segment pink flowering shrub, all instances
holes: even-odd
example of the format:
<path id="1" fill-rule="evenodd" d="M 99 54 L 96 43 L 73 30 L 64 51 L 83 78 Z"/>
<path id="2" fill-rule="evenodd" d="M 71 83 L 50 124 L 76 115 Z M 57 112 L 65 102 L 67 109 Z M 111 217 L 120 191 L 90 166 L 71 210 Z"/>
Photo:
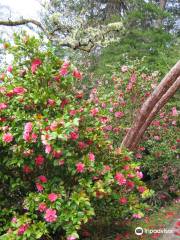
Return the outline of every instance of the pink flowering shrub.
<path id="1" fill-rule="evenodd" d="M 77 239 L 80 227 L 91 219 L 95 214 L 118 218 L 143 216 L 143 211 L 147 206 L 142 202 L 145 198 L 151 196 L 152 192 L 147 188 L 141 180 L 143 176 L 139 164 L 133 160 L 132 154 L 120 147 L 122 133 L 126 131 L 126 124 L 131 116 L 124 108 L 133 99 L 125 101 L 123 97 L 123 91 L 131 97 L 130 88 L 125 85 L 121 90 L 116 89 L 112 96 L 97 96 L 104 90 L 92 89 L 84 98 L 84 92 L 82 86 L 83 74 L 74 67 L 72 63 L 66 61 L 62 62 L 54 52 L 54 48 L 49 45 L 45 45 L 39 40 L 25 36 L 21 37 L 15 36 L 15 45 L 10 46 L 6 49 L 15 56 L 11 69 L 10 74 L 6 74 L 6 69 L 3 73 L 4 77 L 0 87 L 0 134 L 1 170 L 0 179 L 1 183 L 0 202 L 0 207 L 3 213 L 0 222 L 2 239 L 46 239 L 47 235 L 59 234 L 66 235 L 66 239 Z M 133 88 L 138 76 L 134 72 L 130 79 Z M 112 80 L 121 84 L 121 78 Z M 119 136 L 119 145 L 115 141 Z M 123 72 L 129 71 L 124 68 Z"/>
<path id="2" fill-rule="evenodd" d="M 179 147 L 180 143 L 179 134 L 179 113 L 178 109 L 179 99 L 178 92 L 164 107 L 156 117 L 147 130 L 139 146 L 135 149 L 134 154 L 136 161 L 140 163 L 142 172 L 144 173 L 143 181 L 156 192 L 151 199 L 155 206 L 163 204 L 172 197 L 176 197 L 179 196 L 180 183 L 179 180 L 180 173 L 179 162 Z M 131 126 L 134 118 L 142 104 L 156 87 L 161 79 L 158 75 L 158 72 L 149 73 L 148 70 L 144 71 L 144 67 L 143 62 L 138 62 L 129 64 L 129 66 L 118 67 L 116 62 L 114 65 L 114 73 L 111 79 L 106 79 L 98 80 L 98 84 L 102 86 L 98 90 L 95 87 L 91 90 L 90 97 L 96 106 L 95 108 L 97 113 L 99 110 L 98 104 L 104 109 L 104 116 L 101 116 L 100 121 L 104 123 L 103 129 L 107 138 L 113 139 L 114 145 L 118 144 Z M 93 78 L 91 84 L 94 85 Z"/>

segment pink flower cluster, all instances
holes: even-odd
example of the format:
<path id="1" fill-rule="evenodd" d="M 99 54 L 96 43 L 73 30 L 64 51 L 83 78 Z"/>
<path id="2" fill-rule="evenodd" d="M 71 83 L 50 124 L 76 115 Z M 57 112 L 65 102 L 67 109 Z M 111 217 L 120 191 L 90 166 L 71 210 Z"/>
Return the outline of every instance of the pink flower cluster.
<path id="1" fill-rule="evenodd" d="M 67 239 L 68 240 L 76 240 L 76 237 L 72 236 L 68 236 Z"/>
<path id="2" fill-rule="evenodd" d="M 39 66 L 43 63 L 42 62 L 39 58 L 37 58 L 33 60 L 31 64 L 31 72 L 34 74 Z"/>
<path id="3" fill-rule="evenodd" d="M 45 216 L 44 217 L 46 221 L 51 223 L 56 221 L 57 219 L 57 214 L 56 210 L 50 208 L 45 211 Z"/>
<path id="4" fill-rule="evenodd" d="M 91 151 L 88 155 L 90 161 L 95 161 L 95 156 Z"/>
<path id="5" fill-rule="evenodd" d="M 127 203 L 127 198 L 123 197 L 119 199 L 119 203 L 122 205 L 128 204 Z"/>
<path id="6" fill-rule="evenodd" d="M 140 219 L 142 218 L 142 215 L 140 214 L 133 214 L 133 218 Z"/>
<path id="7" fill-rule="evenodd" d="M 114 114 L 116 118 L 120 118 L 124 116 L 124 113 L 119 111 L 120 112 L 115 112 L 115 114 Z"/>
<path id="8" fill-rule="evenodd" d="M 82 78 L 82 73 L 80 72 L 75 68 L 73 71 L 73 73 L 72 73 L 74 78 L 81 80 Z"/>
<path id="9" fill-rule="evenodd" d="M 76 170 L 79 174 L 80 173 L 84 172 L 85 165 L 82 163 L 80 162 L 76 164 Z"/>
<path id="10" fill-rule="evenodd" d="M 42 175 L 37 178 L 43 183 L 47 183 L 47 178 L 43 175 Z"/>
<path id="11" fill-rule="evenodd" d="M 117 174 L 116 172 L 115 178 L 117 181 L 119 185 L 123 185 L 126 184 L 126 180 L 123 174 L 118 172 Z"/>
<path id="12" fill-rule="evenodd" d="M 7 104 L 5 103 L 0 103 L 0 110 L 3 110 L 7 108 Z"/>
<path id="13" fill-rule="evenodd" d="M 35 163 L 38 167 L 39 166 L 43 165 L 45 159 L 44 158 L 42 155 L 38 155 L 35 159 Z"/>
<path id="14" fill-rule="evenodd" d="M 13 141 L 13 135 L 10 133 L 6 133 L 2 136 L 2 140 L 7 143 L 9 143 Z"/>
<path id="15" fill-rule="evenodd" d="M 23 235 L 26 230 L 28 229 L 29 225 L 30 224 L 24 224 L 20 226 L 18 230 L 18 236 L 19 236 Z"/>
<path id="16" fill-rule="evenodd" d="M 53 193 L 52 193 L 48 195 L 48 199 L 52 202 L 55 202 L 57 200 L 58 196 L 57 194 Z"/>
<path id="17" fill-rule="evenodd" d="M 13 93 L 19 95 L 23 95 L 27 90 L 24 88 L 20 86 L 21 87 L 16 87 L 13 89 Z"/>
<path id="18" fill-rule="evenodd" d="M 60 76 L 66 76 L 68 73 L 68 67 L 70 66 L 70 62 L 69 61 L 65 61 L 61 67 L 59 72 L 60 74 Z"/>
<path id="19" fill-rule="evenodd" d="M 38 209 L 40 212 L 44 212 L 47 208 L 46 204 L 43 202 L 39 204 Z"/>
<path id="20" fill-rule="evenodd" d="M 23 139 L 27 142 L 31 142 L 29 141 L 36 142 L 37 140 L 37 136 L 38 138 L 37 134 L 33 133 L 32 134 L 33 124 L 30 122 L 29 122 L 25 124 L 23 135 Z"/>
<path id="21" fill-rule="evenodd" d="M 126 91 L 129 92 L 132 90 L 133 86 L 136 82 L 137 77 L 135 73 L 132 73 L 131 77 L 130 78 L 129 82 L 126 88 Z"/>

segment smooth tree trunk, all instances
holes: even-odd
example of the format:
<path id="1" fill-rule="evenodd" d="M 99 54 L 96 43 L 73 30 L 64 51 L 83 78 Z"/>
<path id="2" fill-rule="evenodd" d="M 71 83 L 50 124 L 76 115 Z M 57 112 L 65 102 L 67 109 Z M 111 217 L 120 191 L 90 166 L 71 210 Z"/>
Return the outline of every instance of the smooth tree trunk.
<path id="1" fill-rule="evenodd" d="M 134 149 L 138 144 L 144 134 L 144 133 L 155 117 L 160 110 L 168 101 L 175 93 L 180 87 L 180 77 L 178 77 L 176 81 L 174 83 L 163 96 L 160 100 L 155 106 L 151 112 L 151 113 L 138 133 L 137 137 L 133 140 L 133 142 L 131 146 L 131 149 Z"/>
<path id="2" fill-rule="evenodd" d="M 176 64 L 163 79 L 153 92 L 144 103 L 139 111 L 138 111 L 134 121 L 131 128 L 129 130 L 123 140 L 121 146 L 123 146 L 129 149 L 130 150 L 134 150 L 144 134 L 144 133 L 156 115 L 165 104 L 175 93 L 180 86 L 179 87 L 180 66 L 180 62 L 179 60 Z"/>

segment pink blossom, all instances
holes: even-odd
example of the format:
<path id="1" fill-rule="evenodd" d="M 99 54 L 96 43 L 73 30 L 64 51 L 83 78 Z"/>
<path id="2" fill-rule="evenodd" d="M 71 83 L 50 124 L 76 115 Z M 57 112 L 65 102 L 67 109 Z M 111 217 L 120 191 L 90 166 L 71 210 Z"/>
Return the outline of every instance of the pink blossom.
<path id="1" fill-rule="evenodd" d="M 97 108 L 93 108 L 95 109 L 91 109 L 90 112 L 91 116 L 96 116 L 99 111 L 99 109 Z"/>
<path id="2" fill-rule="evenodd" d="M 84 172 L 85 165 L 82 163 L 80 162 L 76 164 L 76 170 L 79 174 L 80 173 Z"/>
<path id="3" fill-rule="evenodd" d="M 39 155 L 35 158 L 35 162 L 37 166 L 39 166 L 43 164 L 44 162 L 44 157 L 42 155 Z"/>
<path id="4" fill-rule="evenodd" d="M 76 110 L 70 110 L 69 112 L 70 116 L 75 116 L 77 112 Z"/>
<path id="5" fill-rule="evenodd" d="M 40 212 L 44 212 L 47 208 L 46 204 L 43 202 L 39 204 L 38 209 Z"/>
<path id="6" fill-rule="evenodd" d="M 137 148 L 141 151 L 144 151 L 145 149 L 145 147 L 141 146 L 140 146 Z"/>
<path id="7" fill-rule="evenodd" d="M 129 82 L 126 88 L 127 93 L 128 92 L 131 91 L 132 87 L 133 89 L 133 84 L 130 82 Z"/>
<path id="8" fill-rule="evenodd" d="M 106 103 L 102 103 L 101 106 L 102 108 L 106 108 Z"/>
<path id="9" fill-rule="evenodd" d="M 137 171 L 136 174 L 138 178 L 142 179 L 143 177 L 143 173 L 139 171 Z"/>
<path id="10" fill-rule="evenodd" d="M 108 125 L 104 127 L 103 126 L 103 131 L 111 131 L 112 129 L 112 125 Z"/>
<path id="11" fill-rule="evenodd" d="M 68 69 L 66 67 L 62 67 L 59 72 L 61 76 L 64 76 L 68 74 Z"/>
<path id="12" fill-rule="evenodd" d="M 13 217 L 11 221 L 13 223 L 17 223 L 17 218 L 15 217 Z"/>
<path id="13" fill-rule="evenodd" d="M 125 73 L 126 72 L 128 71 L 128 66 L 124 65 L 121 67 L 121 72 Z"/>
<path id="14" fill-rule="evenodd" d="M 119 199 L 119 203 L 123 205 L 127 204 L 127 198 L 123 197 Z"/>
<path id="15" fill-rule="evenodd" d="M 25 150 L 23 153 L 24 156 L 27 157 L 31 156 L 33 154 L 34 150 L 32 149 L 27 149 L 29 150 Z"/>
<path id="16" fill-rule="evenodd" d="M 50 145 L 46 145 L 45 148 L 45 153 L 48 154 L 52 151 L 52 146 Z"/>
<path id="17" fill-rule="evenodd" d="M 139 186 L 138 189 L 139 192 L 142 193 L 147 189 L 143 186 Z"/>
<path id="18" fill-rule="evenodd" d="M 117 174 L 116 172 L 115 178 L 117 181 L 119 185 L 123 185 L 126 184 L 126 180 L 123 174 L 122 174 L 118 172 Z"/>
<path id="19" fill-rule="evenodd" d="M 25 132 L 26 132 L 30 133 L 32 130 L 33 126 L 32 122 L 27 122 L 29 123 L 26 123 L 24 128 Z"/>
<path id="20" fill-rule="evenodd" d="M 67 239 L 68 240 L 76 240 L 76 237 L 72 236 L 68 236 Z"/>
<path id="21" fill-rule="evenodd" d="M 60 108 L 64 108 L 66 104 L 67 105 L 69 102 L 69 100 L 67 99 L 63 99 L 60 106 L 62 107 Z"/>
<path id="22" fill-rule="evenodd" d="M 70 139 L 75 140 L 79 138 L 79 134 L 76 132 L 71 132 L 70 135 Z"/>
<path id="23" fill-rule="evenodd" d="M 31 72 L 34 74 L 39 66 L 43 63 L 42 62 L 38 57 L 36 60 L 35 58 L 32 62 L 31 67 Z"/>
<path id="24" fill-rule="evenodd" d="M 82 73 L 80 72 L 75 68 L 73 71 L 73 77 L 80 80 L 82 79 Z"/>
<path id="25" fill-rule="evenodd" d="M 70 61 L 65 60 L 62 66 L 62 68 L 68 68 L 70 65 Z"/>
<path id="26" fill-rule="evenodd" d="M 7 93 L 6 94 L 7 97 L 11 97 L 15 95 L 14 94 L 13 90 L 12 90 Z"/>
<path id="27" fill-rule="evenodd" d="M 52 153 L 54 158 L 60 158 L 63 154 L 61 150 L 54 150 L 53 153 Z"/>
<path id="28" fill-rule="evenodd" d="M 95 156 L 91 151 L 88 155 L 90 161 L 95 161 Z"/>
<path id="29" fill-rule="evenodd" d="M 140 219 L 142 218 L 141 214 L 133 214 L 133 218 Z"/>
<path id="30" fill-rule="evenodd" d="M 16 87 L 13 89 L 13 93 L 19 95 L 20 95 L 24 94 L 27 90 L 25 88 L 21 87 Z"/>
<path id="31" fill-rule="evenodd" d="M 10 64 L 7 68 L 7 71 L 11 73 L 13 69 L 13 68 Z"/>
<path id="32" fill-rule="evenodd" d="M 28 132 L 24 132 L 23 135 L 23 139 L 27 142 L 29 142 L 31 139 L 30 133 Z"/>
<path id="33" fill-rule="evenodd" d="M 47 102 L 49 106 L 54 106 L 56 102 L 54 101 L 56 100 L 50 99 L 49 98 Z"/>
<path id="34" fill-rule="evenodd" d="M 59 166 L 63 166 L 65 163 L 65 161 L 63 160 L 59 160 L 58 162 Z"/>
<path id="35" fill-rule="evenodd" d="M 100 117 L 100 122 L 105 124 L 106 123 L 109 121 L 109 118 L 104 116 L 102 117 Z"/>
<path id="36" fill-rule="evenodd" d="M 9 128 L 9 126 L 3 126 L 2 129 L 3 131 L 7 131 Z"/>
<path id="37" fill-rule="evenodd" d="M 23 170 L 24 173 L 29 174 L 32 170 L 31 169 L 28 165 L 24 165 Z"/>
<path id="38" fill-rule="evenodd" d="M 133 189 L 135 184 L 133 184 L 135 183 L 131 181 L 127 181 L 126 184 L 127 187 L 131 189 Z"/>
<path id="39" fill-rule="evenodd" d="M 104 167 L 104 171 L 107 172 L 111 170 L 111 167 L 109 165 L 105 165 Z"/>
<path id="40" fill-rule="evenodd" d="M 136 82 L 136 78 L 137 78 L 135 73 L 134 72 L 131 76 L 130 81 L 131 83 L 135 83 Z"/>
<path id="41" fill-rule="evenodd" d="M 58 197 L 58 195 L 54 193 L 52 193 L 48 195 L 48 199 L 52 202 L 55 202 Z"/>
<path id="42" fill-rule="evenodd" d="M 7 143 L 9 143 L 13 141 L 13 135 L 10 133 L 6 133 L 2 136 L 2 140 Z"/>
<path id="43" fill-rule="evenodd" d="M 155 126 L 159 127 L 160 125 L 160 121 L 154 121 L 153 120 L 152 125 Z"/>
<path id="44" fill-rule="evenodd" d="M 54 123 L 53 121 L 50 125 L 50 129 L 51 131 L 55 131 L 58 127 L 58 123 L 54 121 Z"/>
<path id="45" fill-rule="evenodd" d="M 124 116 L 124 113 L 122 112 L 115 112 L 114 116 L 115 114 L 115 117 L 120 118 Z"/>
<path id="46" fill-rule="evenodd" d="M 18 234 L 17 232 L 18 236 L 19 236 L 23 235 L 26 230 L 28 229 L 29 225 L 30 224 L 24 224 L 20 226 L 18 230 Z"/>
<path id="47" fill-rule="evenodd" d="M 88 145 L 85 143 L 80 141 L 79 143 L 78 141 L 78 146 L 81 150 L 86 148 Z"/>
<path id="48" fill-rule="evenodd" d="M 142 157 L 142 154 L 140 153 L 136 153 L 135 157 L 139 159 L 143 158 Z"/>
<path id="49" fill-rule="evenodd" d="M 0 110 L 6 109 L 7 108 L 7 104 L 5 103 L 0 103 Z"/>
<path id="50" fill-rule="evenodd" d="M 176 121 L 174 121 L 176 120 L 172 121 L 172 125 L 175 126 L 176 126 Z"/>
<path id="51" fill-rule="evenodd" d="M 6 87 L 0 87 L 0 93 L 5 93 L 6 89 Z"/>
<path id="52" fill-rule="evenodd" d="M 127 171 L 128 170 L 130 169 L 130 166 L 128 165 L 126 165 L 122 168 Z"/>
<path id="53" fill-rule="evenodd" d="M 44 217 L 47 222 L 55 222 L 57 218 L 56 212 L 57 211 L 50 208 L 46 210 L 45 215 Z"/>
<path id="54" fill-rule="evenodd" d="M 36 187 L 39 192 L 43 191 L 44 189 L 44 188 L 40 183 L 36 183 Z"/>
<path id="55" fill-rule="evenodd" d="M 130 173 L 126 176 L 128 176 L 128 178 L 134 178 L 134 174 Z"/>
<path id="56" fill-rule="evenodd" d="M 173 106 L 172 111 L 172 116 L 178 116 L 178 112 L 175 106 L 174 108 Z"/>
<path id="57" fill-rule="evenodd" d="M 34 143 L 35 141 L 36 143 L 38 136 L 38 135 L 34 133 L 33 134 L 32 132 L 31 137 Z"/>
<path id="58" fill-rule="evenodd" d="M 42 175 L 37 178 L 43 183 L 47 183 L 47 178 L 43 175 Z"/>
<path id="59" fill-rule="evenodd" d="M 154 136 L 154 138 L 157 142 L 158 141 L 161 139 L 160 136 Z"/>

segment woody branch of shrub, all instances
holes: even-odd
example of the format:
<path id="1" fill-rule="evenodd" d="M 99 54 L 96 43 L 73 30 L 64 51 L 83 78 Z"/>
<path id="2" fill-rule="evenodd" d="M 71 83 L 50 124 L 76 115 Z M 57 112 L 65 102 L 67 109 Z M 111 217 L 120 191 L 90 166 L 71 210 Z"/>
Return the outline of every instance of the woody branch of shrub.
<path id="1" fill-rule="evenodd" d="M 127 133 L 122 142 L 122 145 L 130 150 L 134 150 L 140 141 L 146 130 L 149 126 L 153 120 L 156 115 L 160 110 L 168 101 L 175 93 L 179 88 L 180 86 L 180 61 L 178 61 L 162 80 L 160 83 L 145 102 L 143 104 L 141 108 L 138 112 L 132 125 L 132 126 Z"/>

